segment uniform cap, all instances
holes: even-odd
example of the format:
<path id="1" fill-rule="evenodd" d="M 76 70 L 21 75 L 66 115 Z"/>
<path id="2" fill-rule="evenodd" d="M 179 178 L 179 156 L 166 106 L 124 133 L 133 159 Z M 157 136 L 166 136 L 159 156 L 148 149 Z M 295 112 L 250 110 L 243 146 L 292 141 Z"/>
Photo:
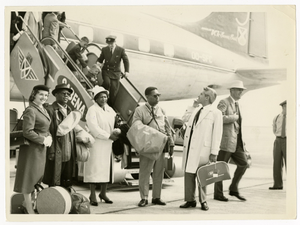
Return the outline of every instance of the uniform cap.
<path id="1" fill-rule="evenodd" d="M 106 43 L 113 43 L 117 37 L 113 35 L 110 35 L 106 37 Z"/>

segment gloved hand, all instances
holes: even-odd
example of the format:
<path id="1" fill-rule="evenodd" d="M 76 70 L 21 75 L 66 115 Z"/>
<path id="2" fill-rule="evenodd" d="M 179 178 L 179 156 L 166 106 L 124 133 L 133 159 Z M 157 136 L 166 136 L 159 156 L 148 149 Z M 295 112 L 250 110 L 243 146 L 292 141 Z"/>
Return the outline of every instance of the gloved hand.
<path id="1" fill-rule="evenodd" d="M 52 143 L 52 137 L 50 136 L 46 136 L 48 137 L 45 137 L 43 144 L 47 147 L 50 147 Z"/>

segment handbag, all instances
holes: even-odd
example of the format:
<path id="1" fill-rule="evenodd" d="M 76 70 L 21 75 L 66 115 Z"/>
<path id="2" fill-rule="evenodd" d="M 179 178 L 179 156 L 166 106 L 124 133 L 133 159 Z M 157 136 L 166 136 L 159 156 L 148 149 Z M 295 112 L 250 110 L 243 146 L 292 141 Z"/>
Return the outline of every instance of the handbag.
<path id="1" fill-rule="evenodd" d="M 226 162 L 220 161 L 216 161 L 218 162 L 207 164 L 198 168 L 196 172 L 197 179 L 199 183 L 202 187 L 217 182 L 229 179 L 231 179 L 228 165 Z"/>
<path id="2" fill-rule="evenodd" d="M 85 143 L 81 142 L 75 142 L 76 148 L 76 153 L 77 155 L 76 160 L 80 162 L 84 162 L 88 161 L 89 157 L 90 157 L 90 153 L 89 149 L 86 145 Z"/>
<path id="3" fill-rule="evenodd" d="M 24 113 L 23 113 L 17 123 L 13 129 L 10 133 L 10 146 L 16 146 L 25 145 L 29 145 L 29 143 L 28 139 L 25 138 L 23 134 L 23 130 L 18 130 L 22 128 L 22 122 L 24 121 L 20 119 L 23 117 Z"/>
<path id="4" fill-rule="evenodd" d="M 72 207 L 70 213 L 71 214 L 90 214 L 90 204 L 88 199 L 83 195 L 79 193 L 75 193 L 77 192 L 72 188 L 73 192 L 71 194 L 72 203 Z"/>

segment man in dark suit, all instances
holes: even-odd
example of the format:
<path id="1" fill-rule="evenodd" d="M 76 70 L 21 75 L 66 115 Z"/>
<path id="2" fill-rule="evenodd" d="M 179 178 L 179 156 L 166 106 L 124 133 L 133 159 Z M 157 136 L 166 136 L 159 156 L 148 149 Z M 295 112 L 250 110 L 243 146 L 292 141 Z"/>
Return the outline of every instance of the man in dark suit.
<path id="1" fill-rule="evenodd" d="M 223 131 L 219 154 L 218 153 L 217 161 L 223 161 L 228 162 L 230 158 L 236 163 L 237 167 L 235 171 L 233 179 L 231 184 L 229 188 L 229 195 L 234 196 L 243 201 L 246 201 L 246 199 L 240 195 L 238 189 L 238 185 L 248 166 L 247 158 L 245 152 L 244 147 L 244 143 L 242 139 L 242 118 L 240 109 L 237 101 L 241 98 L 242 92 L 246 89 L 243 85 L 242 81 L 237 80 L 233 82 L 229 89 L 230 89 L 230 96 L 220 101 L 217 107 L 222 112 L 223 116 Z M 215 183 L 214 189 L 214 199 L 221 201 L 229 201 L 223 194 L 223 185 L 222 181 Z"/>
<path id="2" fill-rule="evenodd" d="M 121 67 L 120 69 L 121 58 L 123 61 L 125 72 L 124 76 L 127 77 L 129 74 L 129 60 L 125 52 L 125 49 L 116 45 L 116 36 L 111 35 L 107 37 L 106 38 L 106 43 L 109 45 L 101 49 L 103 50 L 102 51 L 100 55 L 100 56 L 97 61 L 101 63 L 102 64 L 104 60 L 104 64 L 102 68 L 102 74 L 103 82 L 102 86 L 107 90 L 108 90 L 110 94 L 109 95 L 108 104 L 113 107 L 117 93 L 118 93 L 119 87 L 120 78 L 122 78 Z"/>

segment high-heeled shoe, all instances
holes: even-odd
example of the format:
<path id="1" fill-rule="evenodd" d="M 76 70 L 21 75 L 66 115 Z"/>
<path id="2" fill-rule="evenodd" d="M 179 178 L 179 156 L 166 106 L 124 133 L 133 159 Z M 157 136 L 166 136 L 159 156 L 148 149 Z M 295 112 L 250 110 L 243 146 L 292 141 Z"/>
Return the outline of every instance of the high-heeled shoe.
<path id="1" fill-rule="evenodd" d="M 106 203 L 111 204 L 114 202 L 112 201 L 106 197 L 105 199 L 102 195 L 101 197 L 101 194 L 99 194 L 100 201 L 102 202 L 103 199 L 105 202 Z"/>
<path id="2" fill-rule="evenodd" d="M 98 202 L 91 200 L 91 197 L 89 197 L 90 203 L 92 206 L 98 206 Z"/>

